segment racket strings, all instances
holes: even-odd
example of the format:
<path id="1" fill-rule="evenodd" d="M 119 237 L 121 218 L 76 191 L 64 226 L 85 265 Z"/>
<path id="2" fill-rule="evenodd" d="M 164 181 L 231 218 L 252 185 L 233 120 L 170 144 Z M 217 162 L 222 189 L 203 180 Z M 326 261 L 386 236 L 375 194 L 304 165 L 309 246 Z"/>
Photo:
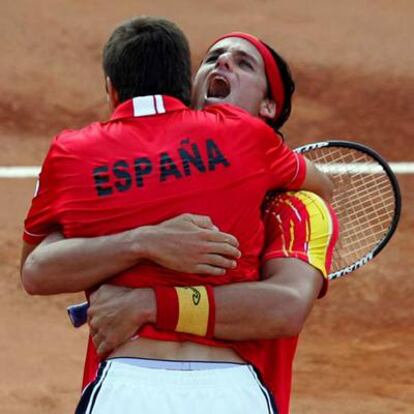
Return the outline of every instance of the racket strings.
<path id="1" fill-rule="evenodd" d="M 394 192 L 386 172 L 380 164 L 370 156 L 358 150 L 340 147 L 326 147 L 314 150 L 304 155 L 313 161 L 320 170 L 326 172 L 332 180 L 335 188 L 332 205 L 337 215 L 340 227 L 340 236 L 334 252 L 332 267 L 331 271 L 334 272 L 345 267 L 358 260 L 373 249 L 383 239 L 387 233 L 393 217 L 395 206 Z"/>
<path id="2" fill-rule="evenodd" d="M 351 205 L 347 213 L 349 220 L 350 221 L 355 224 L 365 224 L 364 216 L 361 216 L 361 209 L 364 208 L 365 215 L 370 214 L 371 215 L 371 224 L 375 225 L 375 217 L 380 224 L 385 220 L 389 220 L 393 216 L 394 198 L 392 197 L 387 197 L 383 199 L 381 197 L 381 193 L 377 194 L 378 197 L 374 199 L 373 194 L 366 190 L 364 196 L 358 195 L 356 202 Z M 333 204 L 334 207 L 341 208 L 338 206 L 344 205 L 347 201 L 346 197 L 342 196 L 337 198 Z M 366 231 L 362 227 L 360 231 Z M 349 197 L 349 194 L 345 195 Z"/>

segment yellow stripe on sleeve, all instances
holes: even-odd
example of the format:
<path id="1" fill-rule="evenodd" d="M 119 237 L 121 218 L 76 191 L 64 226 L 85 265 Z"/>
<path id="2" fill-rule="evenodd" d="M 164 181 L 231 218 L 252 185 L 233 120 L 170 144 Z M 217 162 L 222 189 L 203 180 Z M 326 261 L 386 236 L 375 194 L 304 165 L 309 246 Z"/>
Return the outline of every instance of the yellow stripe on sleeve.
<path id="1" fill-rule="evenodd" d="M 325 278 L 327 276 L 327 269 L 326 265 L 328 250 L 331 241 L 333 229 L 332 217 L 328 208 L 324 201 L 317 195 L 313 193 L 305 191 L 301 191 L 294 193 L 294 196 L 300 200 L 305 205 L 309 215 L 309 227 L 310 232 L 309 236 L 308 251 L 309 263 L 322 272 Z"/>
<path id="2" fill-rule="evenodd" d="M 290 240 L 289 249 L 289 253 L 292 253 L 295 240 L 295 225 L 293 220 L 290 220 L 290 228 L 289 226 L 290 234 Z"/>

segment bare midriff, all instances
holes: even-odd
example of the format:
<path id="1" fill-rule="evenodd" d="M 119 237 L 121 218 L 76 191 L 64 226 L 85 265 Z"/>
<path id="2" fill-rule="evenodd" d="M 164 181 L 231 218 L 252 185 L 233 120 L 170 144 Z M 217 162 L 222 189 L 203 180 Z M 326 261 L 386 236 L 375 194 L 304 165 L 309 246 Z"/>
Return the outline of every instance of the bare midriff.
<path id="1" fill-rule="evenodd" d="M 122 345 L 110 354 L 109 358 L 120 357 L 145 358 L 148 359 L 174 360 L 181 361 L 207 361 L 244 363 L 245 361 L 239 357 L 235 351 L 229 348 L 209 346 L 190 342 L 183 342 L 163 341 L 139 337 L 133 339 Z"/>

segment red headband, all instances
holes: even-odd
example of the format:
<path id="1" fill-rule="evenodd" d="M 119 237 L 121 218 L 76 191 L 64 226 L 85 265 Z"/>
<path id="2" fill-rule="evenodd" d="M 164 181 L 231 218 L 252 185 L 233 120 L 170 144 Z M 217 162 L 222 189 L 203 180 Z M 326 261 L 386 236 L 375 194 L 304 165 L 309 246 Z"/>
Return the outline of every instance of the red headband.
<path id="1" fill-rule="evenodd" d="M 263 58 L 267 80 L 270 86 L 271 95 L 276 104 L 276 112 L 274 117 L 274 121 L 279 117 L 284 106 L 285 96 L 283 84 L 279 70 L 274 58 L 266 45 L 261 40 L 250 34 L 239 32 L 231 32 L 233 33 L 226 34 L 218 38 L 212 45 L 212 46 L 221 40 L 231 37 L 236 37 L 244 39 L 250 42 L 259 52 Z"/>

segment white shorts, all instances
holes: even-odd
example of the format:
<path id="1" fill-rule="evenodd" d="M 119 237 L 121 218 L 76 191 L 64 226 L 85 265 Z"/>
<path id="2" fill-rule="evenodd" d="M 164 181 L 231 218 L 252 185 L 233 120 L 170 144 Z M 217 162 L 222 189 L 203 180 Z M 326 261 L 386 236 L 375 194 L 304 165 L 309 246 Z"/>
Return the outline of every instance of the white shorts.
<path id="1" fill-rule="evenodd" d="M 189 363 L 183 363 L 182 368 L 179 361 L 165 361 L 165 368 L 162 361 L 154 361 L 155 368 L 147 368 L 149 360 L 133 359 L 135 361 L 146 361 L 145 367 L 128 364 L 122 360 L 113 359 L 103 362 L 100 366 L 97 379 L 85 388 L 75 414 L 220 414 L 278 414 L 268 392 L 259 380 L 253 368 L 249 365 L 240 364 L 198 363 L 193 367 L 188 368 Z"/>

